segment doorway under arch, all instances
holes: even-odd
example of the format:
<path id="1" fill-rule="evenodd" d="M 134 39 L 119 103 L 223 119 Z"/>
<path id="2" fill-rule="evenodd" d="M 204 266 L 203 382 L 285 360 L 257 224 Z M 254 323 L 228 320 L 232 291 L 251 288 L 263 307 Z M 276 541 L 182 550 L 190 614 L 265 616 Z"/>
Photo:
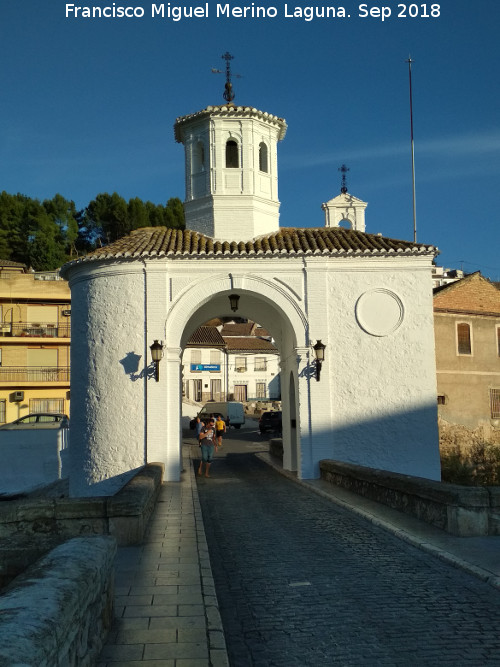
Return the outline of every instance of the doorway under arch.
<path id="1" fill-rule="evenodd" d="M 222 276 L 209 282 L 205 281 L 192 285 L 181 294 L 170 311 L 165 324 L 166 338 L 166 356 L 170 363 L 167 406 L 169 430 L 167 446 L 171 454 L 176 450 L 180 465 L 182 435 L 181 412 L 182 380 L 181 367 L 182 354 L 192 334 L 207 321 L 216 317 L 238 316 L 257 322 L 270 333 L 279 352 L 282 393 L 284 468 L 293 471 L 300 469 L 300 458 L 303 445 L 300 441 L 299 393 L 296 389 L 296 380 L 299 374 L 299 350 L 306 347 L 307 328 L 305 318 L 297 305 L 282 288 L 260 277 L 245 276 L 239 280 L 232 276 Z M 233 314 L 228 296 L 235 293 L 239 295 L 238 311 Z M 289 382 L 294 391 L 288 390 L 288 377 L 295 378 Z M 179 397 L 174 407 L 173 394 Z M 309 432 L 307 426 L 304 431 Z"/>

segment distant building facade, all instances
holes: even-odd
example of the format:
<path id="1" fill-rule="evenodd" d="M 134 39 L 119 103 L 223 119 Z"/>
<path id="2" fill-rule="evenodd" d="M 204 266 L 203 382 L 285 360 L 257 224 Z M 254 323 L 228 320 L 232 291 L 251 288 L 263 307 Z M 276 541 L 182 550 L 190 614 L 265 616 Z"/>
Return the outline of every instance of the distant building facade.
<path id="1" fill-rule="evenodd" d="M 183 398 L 199 402 L 235 400 L 240 402 L 276 400 L 280 399 L 279 366 L 279 354 L 267 331 L 253 322 L 231 322 L 214 326 L 203 326 L 198 328 L 190 338 L 183 355 Z"/>
<path id="2" fill-rule="evenodd" d="M 440 418 L 452 424 L 460 424 L 472 429 L 481 427 L 486 438 L 498 439 L 500 435 L 500 291 L 477 272 L 463 279 L 436 289 L 434 293 L 434 310 L 438 404 Z"/>
<path id="3" fill-rule="evenodd" d="M 60 278 L 57 272 L 36 273 L 27 271 L 23 265 L 0 259 L 0 423 L 6 423 L 33 412 L 57 412 L 69 414 L 70 392 L 70 325 L 71 319 L 70 292 L 68 283 Z"/>
<path id="4" fill-rule="evenodd" d="M 226 401 L 227 387 L 228 367 L 226 349 L 226 344 L 217 327 L 213 326 L 201 326 L 193 333 L 186 346 L 182 359 L 183 385 L 183 397 L 199 403 L 205 403 L 209 401 Z"/>
<path id="5" fill-rule="evenodd" d="M 244 323 L 226 323 L 221 332 L 227 347 L 228 363 L 228 391 L 229 399 L 242 402 L 276 400 L 280 399 L 279 360 L 279 353 L 268 332 L 253 322 Z"/>

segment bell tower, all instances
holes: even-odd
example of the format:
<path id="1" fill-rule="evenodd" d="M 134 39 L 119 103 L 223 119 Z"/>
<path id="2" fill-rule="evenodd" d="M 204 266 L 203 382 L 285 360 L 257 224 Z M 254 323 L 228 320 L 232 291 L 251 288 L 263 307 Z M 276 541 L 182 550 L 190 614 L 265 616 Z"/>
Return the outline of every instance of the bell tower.
<path id="1" fill-rule="evenodd" d="M 236 106 L 233 102 L 234 96 L 229 65 L 231 54 L 225 54 L 226 65 L 225 104 L 218 106 L 208 106 L 204 110 L 177 119 L 174 128 L 176 141 L 185 146 L 185 171 L 186 193 L 184 204 L 187 228 L 221 241 L 247 240 L 277 231 L 279 227 L 279 211 L 277 161 L 277 143 L 284 138 L 287 126 L 283 119 L 249 106 Z"/>
<path id="2" fill-rule="evenodd" d="M 365 210 L 368 204 L 348 193 L 346 178 L 346 173 L 350 170 L 344 164 L 338 169 L 342 173 L 341 190 L 340 194 L 327 202 L 322 204 L 322 208 L 325 213 L 325 227 L 336 227 L 340 226 L 342 222 L 347 222 L 353 230 L 365 232 Z"/>

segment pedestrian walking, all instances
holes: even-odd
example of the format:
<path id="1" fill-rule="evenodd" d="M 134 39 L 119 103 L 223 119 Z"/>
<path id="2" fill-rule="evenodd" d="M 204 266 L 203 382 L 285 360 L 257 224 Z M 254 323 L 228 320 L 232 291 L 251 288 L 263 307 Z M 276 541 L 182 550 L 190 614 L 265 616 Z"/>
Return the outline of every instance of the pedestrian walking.
<path id="1" fill-rule="evenodd" d="M 204 424 L 200 432 L 199 439 L 201 451 L 201 459 L 198 471 L 198 475 L 202 476 L 203 470 L 203 463 L 205 463 L 205 477 L 210 477 L 209 472 L 213 457 L 214 451 L 216 448 L 216 438 L 215 423 L 212 417 L 205 426 Z"/>
<path id="2" fill-rule="evenodd" d="M 223 417 L 219 414 L 215 422 L 216 433 L 217 443 L 218 447 L 222 447 L 222 438 L 224 434 L 226 431 L 226 425 L 222 418 Z"/>
<path id="3" fill-rule="evenodd" d="M 201 430 L 202 429 L 204 425 L 199 416 L 198 415 L 195 419 L 195 423 L 194 427 L 195 431 L 195 436 L 197 444 L 199 444 L 199 438 Z"/>

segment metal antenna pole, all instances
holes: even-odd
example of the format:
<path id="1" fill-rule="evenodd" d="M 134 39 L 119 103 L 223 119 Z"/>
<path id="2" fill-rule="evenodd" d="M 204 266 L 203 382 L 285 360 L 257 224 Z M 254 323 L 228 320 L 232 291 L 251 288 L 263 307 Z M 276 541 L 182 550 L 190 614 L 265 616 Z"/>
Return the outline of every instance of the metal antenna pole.
<path id="1" fill-rule="evenodd" d="M 411 65 L 413 61 L 410 55 L 407 61 L 409 68 L 409 84 L 410 106 L 410 115 L 411 137 L 411 149 L 412 171 L 412 181 L 413 203 L 413 222 L 414 242 L 417 243 L 416 218 L 416 203 L 415 180 L 415 169 L 414 146 L 413 117 L 412 88 L 412 76 Z"/>

